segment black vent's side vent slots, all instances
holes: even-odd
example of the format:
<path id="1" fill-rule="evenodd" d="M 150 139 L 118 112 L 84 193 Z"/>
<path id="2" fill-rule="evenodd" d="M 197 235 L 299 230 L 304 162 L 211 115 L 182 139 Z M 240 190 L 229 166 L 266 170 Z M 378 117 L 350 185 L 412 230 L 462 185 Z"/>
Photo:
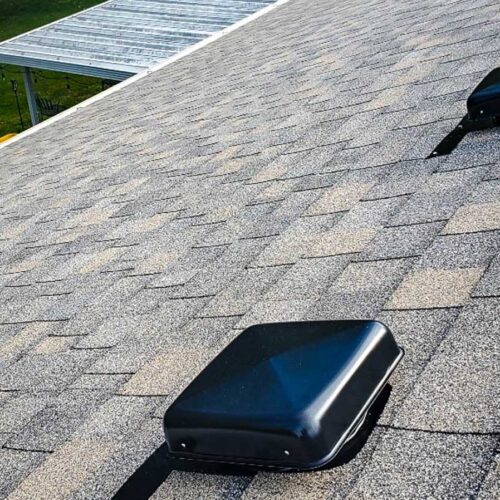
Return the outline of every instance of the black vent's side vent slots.
<path id="1" fill-rule="evenodd" d="M 444 138 L 432 152 L 428 157 L 431 158 L 451 153 L 468 133 L 472 131 L 476 131 L 500 126 L 500 68 L 497 68 L 488 74 L 471 94 L 467 101 L 467 114 L 460 122 L 455 129 Z"/>

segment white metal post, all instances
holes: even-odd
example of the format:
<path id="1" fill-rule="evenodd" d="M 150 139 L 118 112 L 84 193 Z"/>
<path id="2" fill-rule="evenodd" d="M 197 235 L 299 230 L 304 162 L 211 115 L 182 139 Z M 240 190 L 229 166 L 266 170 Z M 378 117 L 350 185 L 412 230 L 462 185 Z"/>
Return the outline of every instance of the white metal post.
<path id="1" fill-rule="evenodd" d="M 39 119 L 36 101 L 30 69 L 29 67 L 24 67 L 24 71 L 23 76 L 26 94 L 29 109 L 32 123 L 33 126 L 39 123 Z"/>

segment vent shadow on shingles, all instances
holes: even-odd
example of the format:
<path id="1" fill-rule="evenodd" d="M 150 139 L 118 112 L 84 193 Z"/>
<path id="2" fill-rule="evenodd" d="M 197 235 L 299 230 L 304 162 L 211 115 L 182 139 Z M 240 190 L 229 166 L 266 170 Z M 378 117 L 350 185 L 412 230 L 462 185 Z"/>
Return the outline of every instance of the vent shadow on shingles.
<path id="1" fill-rule="evenodd" d="M 120 488 L 113 497 L 113 500 L 128 500 L 132 498 L 136 500 L 148 500 L 153 494 L 168 477 L 173 470 L 235 476 L 246 476 L 253 477 L 256 472 L 252 469 L 244 466 L 212 463 L 206 464 L 202 467 L 195 463 L 188 461 L 176 460 L 169 456 L 166 442 L 155 450 L 147 459 L 130 477 Z"/>
<path id="2" fill-rule="evenodd" d="M 467 101 L 467 114 L 460 122 L 455 129 L 446 136 L 431 153 L 428 158 L 433 158 L 438 156 L 450 154 L 458 145 L 466 135 L 467 133 L 496 127 L 500 125 L 500 67 L 489 73 L 476 88 L 469 97 Z"/>
<path id="3" fill-rule="evenodd" d="M 163 442 L 138 468 L 114 495 L 112 500 L 127 500 L 131 498 L 138 500 L 148 500 L 153 494 L 168 477 L 172 471 L 194 472 L 196 473 L 235 476 L 253 478 L 257 472 L 258 468 L 244 465 L 210 462 L 201 463 L 190 460 L 175 459 L 169 455 L 167 444 Z M 364 423 L 352 440 L 347 443 L 333 461 L 326 465 L 320 470 L 325 470 L 344 465 L 354 458 L 362 449 L 375 428 L 390 396 L 392 386 L 387 384 L 369 410 Z M 285 474 L 293 473 L 293 471 L 276 471 Z"/>

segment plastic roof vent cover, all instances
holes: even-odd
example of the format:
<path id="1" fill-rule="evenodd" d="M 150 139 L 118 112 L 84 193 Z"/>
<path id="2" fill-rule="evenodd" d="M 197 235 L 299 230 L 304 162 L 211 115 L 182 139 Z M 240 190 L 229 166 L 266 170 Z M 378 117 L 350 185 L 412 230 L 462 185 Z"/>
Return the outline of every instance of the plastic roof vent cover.
<path id="1" fill-rule="evenodd" d="M 311 469 L 319 467 L 331 461 L 363 420 L 366 413 L 384 386 L 403 354 L 389 330 L 380 323 L 372 321 L 326 321 L 270 324 L 254 326 L 246 330 L 214 359 L 167 410 L 164 419 L 165 435 L 170 454 L 175 457 L 245 464 L 290 469 Z"/>

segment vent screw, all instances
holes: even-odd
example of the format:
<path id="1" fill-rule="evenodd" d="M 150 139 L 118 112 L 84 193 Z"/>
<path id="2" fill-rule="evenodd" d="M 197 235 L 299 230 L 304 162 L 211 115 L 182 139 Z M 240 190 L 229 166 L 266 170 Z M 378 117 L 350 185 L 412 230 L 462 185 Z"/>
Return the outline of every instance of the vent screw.
<path id="1" fill-rule="evenodd" d="M 291 455 L 290 454 L 289 450 L 284 450 L 284 454 L 287 456 Z"/>
<path id="2" fill-rule="evenodd" d="M 187 444 L 186 446 L 186 443 L 183 442 L 180 444 L 182 448 L 186 448 Z"/>
<path id="3" fill-rule="evenodd" d="M 484 110 L 480 110 L 480 114 L 484 114 Z"/>

